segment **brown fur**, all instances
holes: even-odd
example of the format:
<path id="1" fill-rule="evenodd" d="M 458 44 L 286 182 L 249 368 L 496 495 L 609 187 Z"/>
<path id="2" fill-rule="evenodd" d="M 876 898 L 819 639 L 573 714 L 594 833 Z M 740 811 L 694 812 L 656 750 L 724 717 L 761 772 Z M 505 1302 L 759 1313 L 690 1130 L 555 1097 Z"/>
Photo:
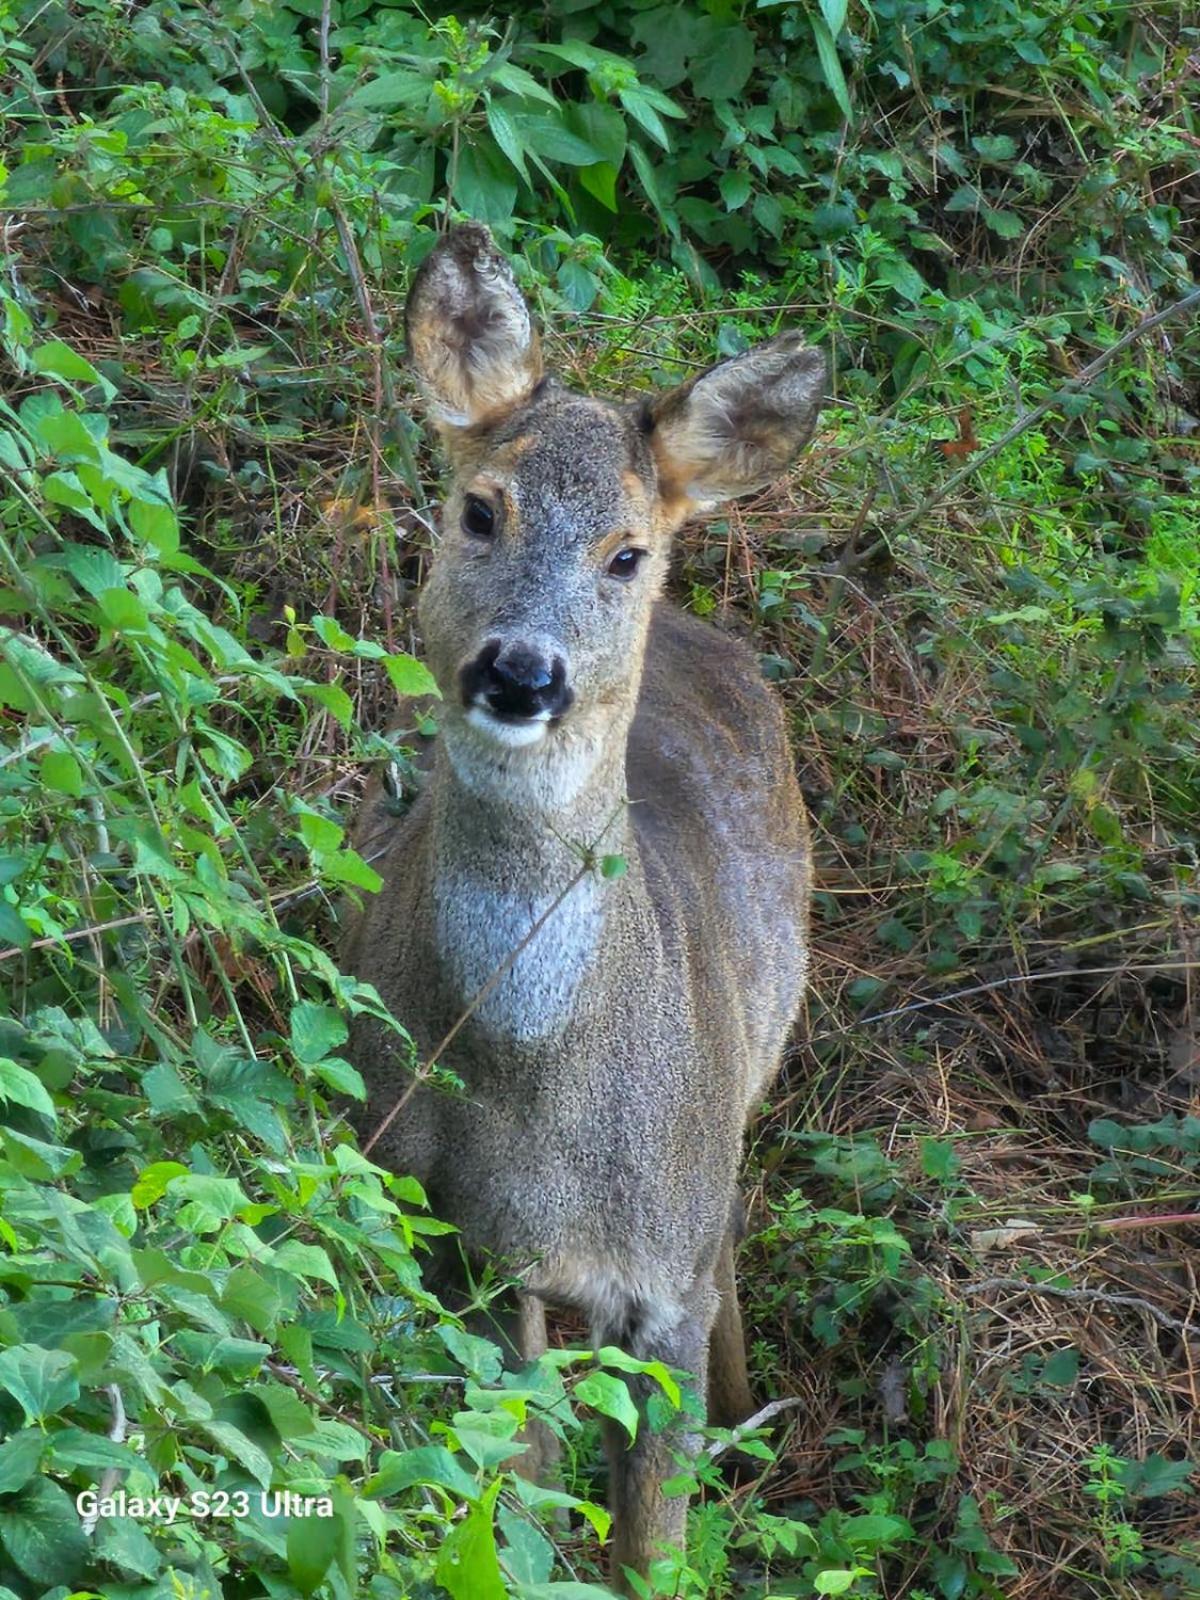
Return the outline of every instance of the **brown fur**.
<path id="1" fill-rule="evenodd" d="M 652 406 L 608 406 L 543 381 L 532 332 L 514 309 L 515 287 L 481 228 L 454 234 L 418 275 L 409 306 L 410 342 L 455 468 L 440 549 L 420 606 L 428 657 L 445 695 L 434 771 L 382 864 L 385 887 L 351 930 L 344 961 L 374 983 L 426 1057 L 474 1003 L 444 1060 L 466 1084 L 462 1098 L 418 1090 L 375 1150 L 380 1160 L 423 1181 L 436 1213 L 458 1224 L 467 1248 L 505 1257 L 528 1291 L 521 1333 L 528 1357 L 539 1344 L 540 1300 L 572 1305 L 588 1316 L 595 1338 L 692 1373 L 720 1422 L 733 1423 L 751 1405 L 733 1273 L 735 1185 L 744 1131 L 773 1078 L 804 988 L 810 848 L 780 708 L 746 647 L 660 600 L 672 532 L 686 509 L 756 487 L 781 471 L 811 432 L 819 402 L 821 359 L 790 334 L 720 366 Z M 567 658 L 574 702 L 559 722 L 518 745 L 461 699 L 458 670 L 495 638 L 530 642 Z M 634 1445 L 611 1433 L 614 1578 L 645 1569 L 659 1544 L 684 1541 L 686 1502 L 660 1493 L 685 1434 L 653 1434 L 643 1422 Z M 361 1125 L 372 1128 L 406 1088 L 405 1064 L 391 1035 L 369 1023 L 357 1026 L 351 1046 L 372 1096 Z M 466 493 L 491 495 L 500 517 L 492 540 L 474 539 L 458 527 Z M 631 583 L 608 576 L 606 561 L 626 544 L 647 552 Z M 612 881 L 587 868 L 588 853 L 623 855 L 629 870 Z M 378 806 L 362 828 L 379 833 Z M 515 397 L 499 416 L 495 396 Z"/>

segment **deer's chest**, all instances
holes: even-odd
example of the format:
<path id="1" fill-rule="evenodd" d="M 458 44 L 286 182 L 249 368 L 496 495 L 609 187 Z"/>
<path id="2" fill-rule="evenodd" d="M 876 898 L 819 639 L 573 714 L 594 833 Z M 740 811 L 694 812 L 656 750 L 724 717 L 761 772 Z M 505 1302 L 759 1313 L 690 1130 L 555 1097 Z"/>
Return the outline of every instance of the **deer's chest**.
<path id="1" fill-rule="evenodd" d="M 441 875 L 435 890 L 436 939 L 440 964 L 463 1011 L 469 1008 L 476 1027 L 498 1038 L 527 1042 L 561 1033 L 577 1012 L 589 974 L 597 957 L 603 925 L 602 907 L 588 880 L 581 880 L 564 893 L 548 894 L 489 883 L 469 874 L 450 871 Z"/>

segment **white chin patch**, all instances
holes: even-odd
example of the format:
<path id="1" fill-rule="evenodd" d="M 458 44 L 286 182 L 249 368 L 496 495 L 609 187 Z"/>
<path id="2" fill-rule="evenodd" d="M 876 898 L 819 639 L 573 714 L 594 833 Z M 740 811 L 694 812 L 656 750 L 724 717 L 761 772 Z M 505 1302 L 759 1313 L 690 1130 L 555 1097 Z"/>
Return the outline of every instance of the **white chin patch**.
<path id="1" fill-rule="evenodd" d="M 466 720 L 495 743 L 510 748 L 527 747 L 541 742 L 547 734 L 550 719 L 548 713 L 542 713 L 537 717 L 518 723 L 503 721 L 483 706 L 473 705 L 466 711 Z"/>

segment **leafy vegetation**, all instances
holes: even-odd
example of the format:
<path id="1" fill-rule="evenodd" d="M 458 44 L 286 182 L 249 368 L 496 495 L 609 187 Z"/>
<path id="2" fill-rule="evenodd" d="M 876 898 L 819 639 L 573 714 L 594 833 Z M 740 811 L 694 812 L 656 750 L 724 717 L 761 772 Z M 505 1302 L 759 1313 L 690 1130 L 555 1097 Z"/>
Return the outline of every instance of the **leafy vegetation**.
<path id="1" fill-rule="evenodd" d="M 412 1180 L 377 1170 L 345 1126 L 347 1018 L 381 1003 L 333 962 L 338 904 L 379 884 L 345 834 L 362 766 L 406 763 L 395 700 L 429 688 L 408 608 L 429 547 L 436 473 L 410 414 L 399 318 L 407 277 L 455 209 L 483 218 L 512 249 L 558 365 L 582 387 L 637 388 L 798 322 L 831 351 L 835 394 L 818 448 L 790 483 L 683 539 L 676 592 L 693 610 L 748 627 L 791 708 L 821 855 L 815 981 L 801 1046 L 758 1144 L 744 1274 L 759 1390 L 792 1402 L 737 1438 L 717 1435 L 677 1487 L 700 1487 L 687 1552 L 654 1574 L 655 1596 L 1188 1596 L 1200 1593 L 1192 1288 L 1183 1257 L 1197 1203 L 1200 544 L 1200 350 L 1195 318 L 1199 26 L 1174 0 L 915 0 L 510 6 L 502 16 L 368 0 L 148 0 L 139 6 L 12 0 L 0 9 L 4 234 L 0 562 L 0 1596 L 582 1596 L 599 1593 L 605 1519 L 592 1412 L 631 1422 L 621 1352 L 583 1352 L 570 1326 L 535 1370 L 502 1374 L 497 1347 L 440 1308 L 419 1281 L 424 1242 L 440 1229 Z M 530 1416 L 566 1441 L 563 1487 L 535 1490 L 507 1466 Z M 207 1515 L 80 1515 L 82 1493 L 230 1497 Z M 322 1510 L 270 1515 L 277 1490 Z M 656 1370 L 660 1407 L 680 1402 L 673 1375 Z"/>

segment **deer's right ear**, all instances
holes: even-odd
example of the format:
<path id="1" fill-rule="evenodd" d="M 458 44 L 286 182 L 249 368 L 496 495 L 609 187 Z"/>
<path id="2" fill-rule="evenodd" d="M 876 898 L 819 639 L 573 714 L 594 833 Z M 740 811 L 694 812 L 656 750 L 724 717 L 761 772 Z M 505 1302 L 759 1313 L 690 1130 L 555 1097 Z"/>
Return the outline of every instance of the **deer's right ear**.
<path id="1" fill-rule="evenodd" d="M 473 223 L 455 227 L 436 247 L 417 273 L 406 307 L 406 333 L 410 359 L 429 402 L 433 420 L 445 436 L 478 423 L 523 401 L 543 374 L 539 345 L 528 309 L 506 260 L 496 249 L 488 229 Z"/>

